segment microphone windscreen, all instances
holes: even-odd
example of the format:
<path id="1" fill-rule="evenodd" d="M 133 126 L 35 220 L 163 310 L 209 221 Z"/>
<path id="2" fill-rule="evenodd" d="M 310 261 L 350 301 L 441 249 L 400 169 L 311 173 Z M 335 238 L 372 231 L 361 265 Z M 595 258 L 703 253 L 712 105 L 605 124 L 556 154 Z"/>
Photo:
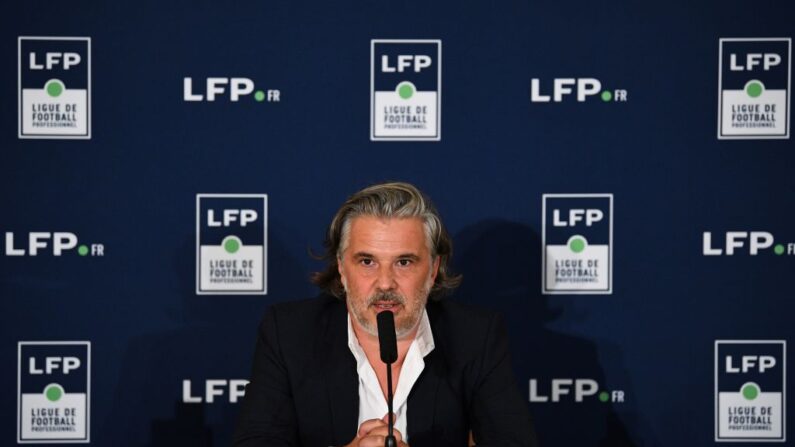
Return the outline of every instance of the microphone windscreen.
<path id="1" fill-rule="evenodd" d="M 382 361 L 387 364 L 395 362 L 397 359 L 397 349 L 396 334 L 394 322 L 394 314 L 390 311 L 385 311 L 378 313 L 377 318 L 378 333 L 380 349 L 380 356 Z"/>

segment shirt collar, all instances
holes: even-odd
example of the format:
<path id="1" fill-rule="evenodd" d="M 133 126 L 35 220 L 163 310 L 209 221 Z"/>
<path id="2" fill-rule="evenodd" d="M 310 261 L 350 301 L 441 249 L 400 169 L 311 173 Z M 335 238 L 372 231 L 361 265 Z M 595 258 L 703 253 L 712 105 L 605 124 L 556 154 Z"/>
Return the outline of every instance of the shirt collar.
<path id="1" fill-rule="evenodd" d="M 419 327 L 411 346 L 416 346 L 422 358 L 427 356 L 435 347 L 432 331 L 426 309 L 423 309 L 419 324 Z M 353 328 L 350 314 L 348 311 L 347 315 L 348 337 L 348 347 L 356 359 L 359 365 L 364 361 L 366 362 L 366 356 L 359 343 Z"/>

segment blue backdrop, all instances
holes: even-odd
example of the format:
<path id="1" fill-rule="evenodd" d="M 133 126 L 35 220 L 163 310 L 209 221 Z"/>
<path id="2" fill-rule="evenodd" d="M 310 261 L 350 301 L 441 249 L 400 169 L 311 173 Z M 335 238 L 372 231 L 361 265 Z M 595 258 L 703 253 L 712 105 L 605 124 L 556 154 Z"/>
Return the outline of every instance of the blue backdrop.
<path id="1" fill-rule="evenodd" d="M 531 378 L 547 396 L 553 378 L 592 379 L 611 395 L 607 403 L 592 395 L 578 402 L 569 394 L 556 403 L 529 402 L 542 446 L 703 446 L 715 443 L 715 340 L 790 340 L 793 336 L 792 250 L 776 256 L 772 247 L 751 256 L 746 245 L 730 256 L 704 256 L 703 232 L 711 232 L 713 247 L 724 247 L 726 231 L 767 232 L 786 248 L 794 238 L 795 149 L 790 139 L 718 140 L 719 39 L 729 37 L 793 37 L 795 10 L 789 2 L 718 1 L 669 3 L 503 1 L 499 2 L 355 1 L 317 2 L 269 1 L 6 2 L 0 8 L 0 90 L 0 231 L 13 233 L 15 247 L 26 247 L 29 232 L 71 232 L 84 244 L 104 244 L 104 256 L 80 255 L 75 248 L 55 257 L 49 249 L 21 257 L 0 253 L 0 445 L 17 443 L 18 341 L 91 341 L 90 443 L 105 446 L 228 445 L 240 403 L 230 402 L 229 391 L 206 403 L 206 381 L 248 379 L 258 320 L 271 303 L 314 296 L 308 275 L 323 266 L 307 253 L 320 250 L 327 224 L 346 196 L 375 181 L 400 180 L 414 183 L 434 199 L 456 243 L 453 266 L 465 279 L 454 299 L 502 311 L 508 324 L 519 391 L 528 396 Z M 91 37 L 91 139 L 18 139 L 18 36 Z M 370 142 L 370 41 L 374 39 L 440 39 L 443 47 L 441 142 Z M 267 194 L 267 295 L 196 295 L 196 195 L 200 193 Z M 614 196 L 612 294 L 542 295 L 542 193 L 608 193 Z M 212 101 L 184 101 L 183 81 L 188 76 L 201 94 L 208 77 L 249 78 L 259 90 L 279 90 L 280 101 L 230 100 L 228 93 Z M 579 103 L 571 94 L 560 102 L 531 102 L 531 78 L 549 95 L 555 78 L 595 78 L 605 91 L 627 90 L 626 101 L 604 101 L 596 96 Z M 192 396 L 201 396 L 203 403 L 184 402 L 186 379 Z M 612 401 L 615 390 L 623 391 L 623 401 Z"/>

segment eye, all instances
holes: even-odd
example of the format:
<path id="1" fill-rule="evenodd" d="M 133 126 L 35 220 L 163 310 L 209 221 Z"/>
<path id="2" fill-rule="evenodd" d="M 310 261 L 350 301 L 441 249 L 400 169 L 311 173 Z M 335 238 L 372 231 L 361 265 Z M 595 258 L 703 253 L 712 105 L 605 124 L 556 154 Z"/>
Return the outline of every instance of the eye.
<path id="1" fill-rule="evenodd" d="M 368 258 L 362 258 L 359 262 L 361 263 L 359 264 L 366 266 L 370 266 L 374 265 L 374 261 L 372 259 Z"/>
<path id="2" fill-rule="evenodd" d="M 413 261 L 409 259 L 402 259 L 398 260 L 398 265 L 402 267 L 407 267 L 412 264 Z"/>

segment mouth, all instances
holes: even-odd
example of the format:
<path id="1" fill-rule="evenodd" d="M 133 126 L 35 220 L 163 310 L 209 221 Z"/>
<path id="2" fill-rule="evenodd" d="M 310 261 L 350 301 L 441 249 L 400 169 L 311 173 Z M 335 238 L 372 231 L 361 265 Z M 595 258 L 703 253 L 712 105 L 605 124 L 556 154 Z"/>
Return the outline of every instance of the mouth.
<path id="1" fill-rule="evenodd" d="M 401 304 L 389 301 L 389 302 L 380 301 L 371 305 L 377 313 L 385 311 L 390 311 L 394 313 L 398 311 L 401 306 Z"/>

